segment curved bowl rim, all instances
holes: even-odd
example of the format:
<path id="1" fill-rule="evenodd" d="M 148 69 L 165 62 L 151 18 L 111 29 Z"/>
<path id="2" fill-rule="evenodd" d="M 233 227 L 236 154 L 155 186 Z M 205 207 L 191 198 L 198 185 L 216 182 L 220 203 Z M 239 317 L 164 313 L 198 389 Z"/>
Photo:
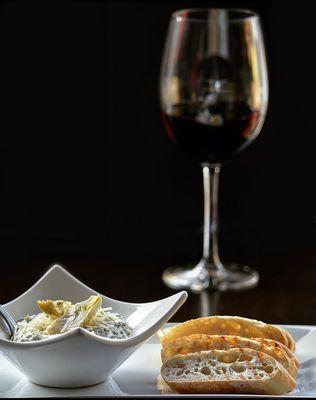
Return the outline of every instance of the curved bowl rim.
<path id="1" fill-rule="evenodd" d="M 167 322 L 186 300 L 188 296 L 187 291 L 182 291 L 167 297 L 153 301 L 144 303 L 131 303 L 118 300 L 105 296 L 100 293 L 100 295 L 117 303 L 136 306 L 142 306 L 156 303 L 173 298 L 177 298 L 171 308 L 170 306 L 165 314 L 164 314 L 147 329 L 144 330 L 137 334 L 125 339 L 111 339 L 97 335 L 83 328 L 79 327 L 67 332 L 49 338 L 36 341 L 26 342 L 14 342 L 8 339 L 0 338 L 0 344 L 7 347 L 19 349 L 23 348 L 23 349 L 36 347 L 40 347 L 57 343 L 62 342 L 73 337 L 82 336 L 91 341 L 105 345 L 125 348 L 136 345 L 146 340 L 159 330 L 162 325 Z M 83 287 L 95 293 L 97 292 L 82 282 L 59 264 L 54 264 L 27 290 L 16 298 L 3 305 L 5 306 L 9 305 L 22 297 L 33 289 L 39 283 L 47 277 L 53 270 L 58 269 L 69 276 Z"/>

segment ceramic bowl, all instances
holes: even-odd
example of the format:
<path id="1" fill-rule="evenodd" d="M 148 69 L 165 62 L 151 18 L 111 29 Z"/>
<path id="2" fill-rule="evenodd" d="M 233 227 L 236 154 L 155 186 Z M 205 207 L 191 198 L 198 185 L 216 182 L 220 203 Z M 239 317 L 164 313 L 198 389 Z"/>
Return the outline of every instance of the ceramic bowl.
<path id="1" fill-rule="evenodd" d="M 140 346 L 159 330 L 181 306 L 187 298 L 187 292 L 181 292 L 164 299 L 147 303 L 129 303 L 116 300 L 103 296 L 103 307 L 112 307 L 113 311 L 121 314 L 134 329 L 134 335 L 126 339 L 110 339 L 98 336 L 82 328 L 77 328 L 73 330 L 45 340 L 23 343 L 13 342 L 7 339 L 3 331 L 1 331 L 0 346 L 0 353 L 13 364 L 31 381 L 40 385 L 56 387 L 82 387 L 100 383 L 106 379 Z M 81 282 L 59 265 L 54 265 L 26 292 L 4 306 L 17 321 L 27 314 L 34 314 L 39 312 L 35 301 L 41 299 L 66 299 L 74 303 L 85 299 L 98 293 Z"/>

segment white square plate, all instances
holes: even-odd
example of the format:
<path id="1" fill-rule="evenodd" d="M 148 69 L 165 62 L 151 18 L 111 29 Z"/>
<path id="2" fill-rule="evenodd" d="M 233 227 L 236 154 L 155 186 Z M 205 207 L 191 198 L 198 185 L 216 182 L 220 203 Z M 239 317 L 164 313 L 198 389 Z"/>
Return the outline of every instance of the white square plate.
<path id="1" fill-rule="evenodd" d="M 158 337 L 154 336 L 150 341 L 145 344 L 134 353 L 114 374 L 112 379 L 97 385 L 78 389 L 60 389 L 44 387 L 36 385 L 28 381 L 15 367 L 2 357 L 0 357 L 0 397 L 7 398 L 24 398 L 31 397 L 35 398 L 48 397 L 107 397 L 120 396 L 165 397 L 157 387 L 157 378 L 161 367 L 160 352 L 160 345 Z M 301 367 L 298 377 L 298 384 L 297 389 L 285 397 L 298 398 L 316 398 L 316 326 L 301 326 L 289 325 L 291 326 L 282 326 L 289 331 L 297 342 L 297 355 L 301 363 Z M 197 395 L 194 397 L 231 397 L 268 398 L 285 396 L 221 395 Z M 175 394 L 174 397 L 180 397 L 180 395 Z"/>

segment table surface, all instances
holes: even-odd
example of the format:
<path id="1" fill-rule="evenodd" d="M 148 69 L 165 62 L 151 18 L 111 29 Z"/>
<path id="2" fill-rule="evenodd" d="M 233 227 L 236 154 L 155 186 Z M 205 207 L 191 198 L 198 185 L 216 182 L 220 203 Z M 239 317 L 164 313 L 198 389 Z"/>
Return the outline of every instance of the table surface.
<path id="1" fill-rule="evenodd" d="M 272 323 L 316 325 L 316 252 L 306 250 L 289 255 L 285 254 L 271 255 L 264 259 L 259 259 L 246 260 L 247 264 L 257 269 L 260 274 L 260 283 L 255 289 L 237 292 L 213 293 L 209 291 L 199 294 L 190 293 L 187 301 L 170 321 L 181 321 L 209 314 L 236 315 L 257 319 Z M 142 263 L 135 265 L 123 265 L 113 262 L 89 262 L 69 260 L 61 263 L 65 267 L 82 281 L 94 289 L 110 297 L 131 302 L 144 302 L 166 297 L 174 292 L 162 283 L 161 276 L 164 266 Z M 9 265 L 3 268 L 1 302 L 6 303 L 30 287 L 49 266 L 42 260 L 33 261 L 23 268 Z"/>

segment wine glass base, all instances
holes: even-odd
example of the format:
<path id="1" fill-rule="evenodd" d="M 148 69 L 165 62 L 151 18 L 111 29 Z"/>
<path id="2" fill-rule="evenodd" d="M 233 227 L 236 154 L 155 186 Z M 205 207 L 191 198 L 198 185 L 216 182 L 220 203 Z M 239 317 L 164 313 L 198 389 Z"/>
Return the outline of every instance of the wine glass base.
<path id="1" fill-rule="evenodd" d="M 176 266 L 166 269 L 163 273 L 162 278 L 165 284 L 169 287 L 177 290 L 188 289 L 194 292 L 199 292 L 208 289 L 223 291 L 234 290 L 241 290 L 253 288 L 258 284 L 259 278 L 258 272 L 247 266 L 240 265 L 235 263 L 223 264 L 223 271 L 218 271 L 213 268 L 202 268 L 203 260 L 197 265 Z"/>

